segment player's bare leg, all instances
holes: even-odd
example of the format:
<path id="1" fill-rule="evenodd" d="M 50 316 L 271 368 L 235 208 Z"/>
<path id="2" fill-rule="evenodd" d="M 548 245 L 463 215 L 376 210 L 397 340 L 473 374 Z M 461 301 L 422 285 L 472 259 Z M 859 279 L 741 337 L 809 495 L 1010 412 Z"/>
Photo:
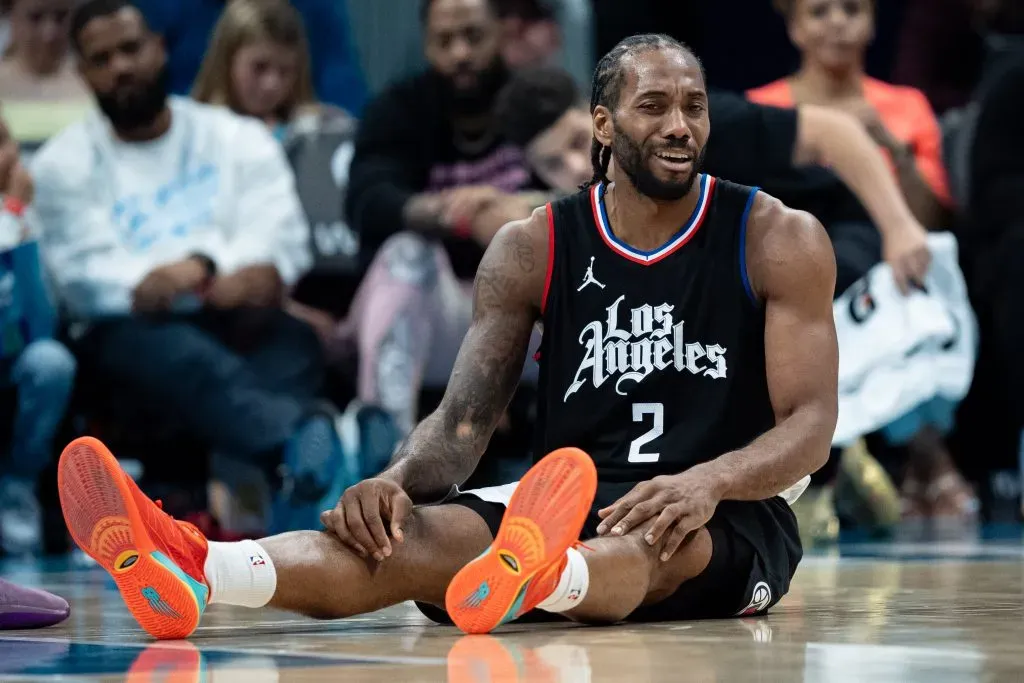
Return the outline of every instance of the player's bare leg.
<path id="1" fill-rule="evenodd" d="M 268 605 L 318 618 L 340 618 L 369 612 L 408 600 L 443 605 L 445 591 L 452 578 L 460 569 L 486 549 L 491 541 L 490 531 L 481 517 L 466 507 L 452 505 L 416 508 L 403 529 L 404 541 L 393 545 L 393 554 L 383 562 L 362 559 L 330 533 L 307 531 L 287 533 L 258 541 L 272 559 L 277 575 L 276 591 Z M 214 586 L 211 603 L 218 602 L 217 590 Z"/>
<path id="2" fill-rule="evenodd" d="M 671 595 L 682 583 L 703 573 L 712 556 L 712 537 L 704 527 L 697 530 L 666 560 L 660 559 L 665 550 L 663 542 L 648 543 L 645 538 L 650 523 L 640 525 L 622 536 L 604 537 L 580 544 L 559 531 L 571 528 L 578 533 L 589 510 L 596 484 L 596 473 L 588 456 L 577 449 L 562 449 L 548 456 L 524 477 L 514 493 L 490 549 L 457 573 L 446 593 L 446 609 L 456 624 L 468 633 L 484 633 L 535 608 L 587 622 L 611 623 L 624 619 L 642 605 L 657 602 Z M 551 486 L 542 496 L 534 495 L 542 489 L 530 480 L 537 469 L 560 460 L 562 477 L 551 476 L 554 465 L 548 465 L 547 480 L 561 479 L 572 484 L 559 489 Z M 560 520 L 573 518 L 572 525 Z"/>
<path id="3" fill-rule="evenodd" d="M 440 604 L 451 579 L 461 567 L 485 550 L 492 539 L 488 527 L 477 514 L 461 506 L 418 507 L 407 521 L 403 542 L 394 544 L 393 555 L 381 563 L 364 560 L 328 533 L 310 531 L 285 534 L 257 542 L 211 543 L 191 524 L 174 520 L 142 493 L 105 447 L 96 439 L 84 438 L 74 441 L 63 452 L 58 469 L 58 482 L 65 519 L 74 541 L 112 575 L 130 611 L 143 628 L 157 638 L 185 638 L 194 631 L 207 604 L 220 603 L 251 607 L 270 605 L 322 618 L 342 617 L 370 611 L 411 599 Z"/>
<path id="4" fill-rule="evenodd" d="M 533 581 L 522 582 L 515 571 L 507 571 L 503 563 L 491 561 L 489 572 L 476 565 L 486 565 L 491 557 L 504 555 L 501 529 L 489 553 L 473 561 L 453 578 L 446 600 L 447 611 L 459 627 L 470 633 L 486 632 L 534 608 L 554 613 L 585 623 L 613 623 L 623 620 L 643 605 L 659 602 L 673 594 L 683 583 L 700 575 L 709 564 L 712 553 L 712 538 L 705 527 L 695 531 L 667 561 L 660 560 L 661 544 L 649 545 L 643 536 L 648 528 L 644 525 L 620 537 L 603 537 L 575 544 L 547 560 L 550 571 L 538 574 Z M 520 589 L 514 599 L 500 598 L 504 581 Z M 544 516 L 533 518 L 539 528 L 544 527 Z M 511 514 L 507 512 L 502 524 L 503 529 L 508 526 Z M 488 601 L 499 604 L 488 609 Z"/>
<path id="5" fill-rule="evenodd" d="M 703 528 L 698 530 L 665 562 L 659 558 L 660 544 L 650 545 L 643 537 L 646 525 L 621 537 L 604 537 L 591 540 L 580 551 L 586 563 L 589 574 L 588 590 L 578 606 L 564 613 L 567 617 L 584 622 L 611 623 L 623 620 L 642 605 L 661 601 L 676 591 L 682 583 L 700 575 L 709 564 L 712 554 L 712 540 L 709 532 Z"/>

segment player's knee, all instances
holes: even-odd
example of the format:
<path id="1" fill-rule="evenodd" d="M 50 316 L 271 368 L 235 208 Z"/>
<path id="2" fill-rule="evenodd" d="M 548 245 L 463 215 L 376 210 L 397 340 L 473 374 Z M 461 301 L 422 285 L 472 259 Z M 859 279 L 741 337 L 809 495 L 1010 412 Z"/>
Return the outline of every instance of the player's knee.
<path id="1" fill-rule="evenodd" d="M 662 544 L 660 542 L 652 544 L 646 540 L 645 535 L 648 530 L 646 524 L 640 527 L 634 528 L 621 538 L 622 542 L 628 545 L 630 550 L 645 557 L 652 569 L 656 566 L 658 557 Z"/>
<path id="2" fill-rule="evenodd" d="M 654 544 L 659 556 L 650 577 L 649 595 L 664 596 L 673 594 L 683 582 L 694 578 L 701 574 L 709 564 L 713 550 L 711 536 L 706 527 L 702 527 L 690 534 L 668 560 L 661 561 L 660 554 L 663 549 L 663 543 Z"/>

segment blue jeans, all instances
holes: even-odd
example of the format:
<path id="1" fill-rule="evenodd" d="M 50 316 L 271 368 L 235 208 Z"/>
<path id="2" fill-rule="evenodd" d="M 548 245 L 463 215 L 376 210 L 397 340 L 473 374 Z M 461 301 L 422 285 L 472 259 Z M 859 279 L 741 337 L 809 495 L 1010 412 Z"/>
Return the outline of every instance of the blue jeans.
<path id="1" fill-rule="evenodd" d="M 936 397 L 918 406 L 881 429 L 882 433 L 888 443 L 894 446 L 906 446 L 920 430 L 926 426 L 931 426 L 944 436 L 948 434 L 953 429 L 958 403 L 941 397 Z"/>
<path id="2" fill-rule="evenodd" d="M 9 461 L 0 461 L 0 472 L 34 481 L 51 460 L 54 436 L 65 415 L 76 372 L 76 362 L 71 353 L 59 342 L 47 339 L 31 342 L 6 370 L 5 380 L 17 388 L 17 402 Z"/>
<path id="3" fill-rule="evenodd" d="M 311 328 L 281 311 L 241 310 L 207 311 L 196 314 L 121 318 L 95 323 L 78 346 L 85 382 L 113 395 L 118 402 L 140 408 L 180 425 L 184 431 L 219 453 L 276 468 L 282 448 L 318 402 L 324 376 L 320 344 Z"/>

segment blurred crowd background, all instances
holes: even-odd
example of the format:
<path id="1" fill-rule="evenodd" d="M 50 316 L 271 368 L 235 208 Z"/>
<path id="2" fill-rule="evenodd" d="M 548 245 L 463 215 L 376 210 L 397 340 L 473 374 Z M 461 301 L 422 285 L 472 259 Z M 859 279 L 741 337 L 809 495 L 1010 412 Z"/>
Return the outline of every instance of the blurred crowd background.
<path id="1" fill-rule="evenodd" d="M 68 439 L 85 433 L 101 437 L 164 508 L 221 540 L 318 525 L 318 516 L 351 484 L 382 469 L 405 434 L 438 404 L 471 315 L 471 283 L 483 250 L 499 227 L 591 180 L 589 88 L 595 61 L 625 36 L 665 32 L 693 47 L 706 67 L 712 97 L 710 173 L 761 187 L 820 218 L 833 240 L 838 263 L 837 322 L 875 320 L 840 345 L 845 392 L 871 404 L 841 403 L 848 428 L 798 510 L 807 541 L 830 544 L 841 532 L 887 535 L 917 525 L 1019 523 L 1024 462 L 1024 210 L 1024 4 L 1011 0 L 733 0 L 726 2 L 586 0 L 0 0 L 0 416 L 0 548 L 10 556 L 40 555 L 68 549 L 55 491 L 54 461 Z M 793 112 L 810 106 L 834 110 L 865 129 L 884 152 L 907 205 L 949 262 L 934 287 L 962 293 L 960 310 L 921 290 L 894 304 L 874 289 L 889 246 L 865 206 L 827 167 L 797 163 L 806 131 Z M 470 485 L 510 482 L 528 466 L 535 409 L 536 362 L 528 359 L 519 389 Z M 909 400 L 906 381 L 876 383 L 883 360 L 897 370 L 911 359 L 926 370 Z M 900 335 L 908 317 L 915 317 L 921 344 Z M 861 356 L 871 373 L 848 369 Z"/>

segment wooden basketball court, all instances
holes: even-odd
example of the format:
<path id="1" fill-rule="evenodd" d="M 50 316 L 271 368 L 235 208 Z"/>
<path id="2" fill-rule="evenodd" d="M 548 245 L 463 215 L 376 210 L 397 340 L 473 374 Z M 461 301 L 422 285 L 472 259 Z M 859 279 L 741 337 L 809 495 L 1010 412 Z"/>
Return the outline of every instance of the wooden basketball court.
<path id="1" fill-rule="evenodd" d="M 8 564 L 1 569 L 7 578 L 52 590 L 72 602 L 72 617 L 66 624 L 48 630 L 0 633 L 0 681 L 38 680 L 219 682 L 356 681 L 503 683 L 527 682 L 634 683 L 689 681 L 741 683 L 745 681 L 861 681 L 880 682 L 1024 681 L 1024 549 L 1018 529 L 1009 539 L 845 545 L 830 552 L 809 552 L 797 575 L 793 591 L 765 618 L 600 628 L 509 626 L 493 636 L 464 637 L 452 628 L 432 625 L 409 604 L 360 618 L 331 622 L 313 621 L 278 612 L 214 606 L 191 642 L 154 643 L 132 622 L 105 572 L 64 561 L 36 564 Z"/>

